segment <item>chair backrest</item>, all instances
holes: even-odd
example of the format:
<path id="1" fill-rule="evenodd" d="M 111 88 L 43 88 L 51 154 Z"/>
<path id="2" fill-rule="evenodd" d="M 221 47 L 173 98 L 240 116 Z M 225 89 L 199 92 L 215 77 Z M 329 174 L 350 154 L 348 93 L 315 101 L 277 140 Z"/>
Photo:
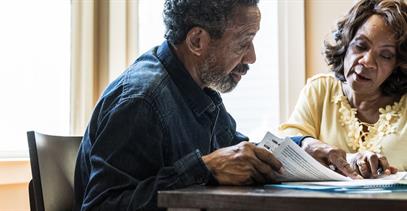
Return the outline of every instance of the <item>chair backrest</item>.
<path id="1" fill-rule="evenodd" d="M 29 148 L 30 159 L 32 175 L 32 180 L 29 187 L 30 199 L 30 206 L 35 206 L 35 208 L 31 207 L 31 210 L 46 211 L 56 211 L 73 210 L 74 194 L 73 190 L 75 165 L 77 154 L 82 137 L 78 136 L 71 136 L 67 137 L 47 135 L 32 131 L 27 132 Z"/>

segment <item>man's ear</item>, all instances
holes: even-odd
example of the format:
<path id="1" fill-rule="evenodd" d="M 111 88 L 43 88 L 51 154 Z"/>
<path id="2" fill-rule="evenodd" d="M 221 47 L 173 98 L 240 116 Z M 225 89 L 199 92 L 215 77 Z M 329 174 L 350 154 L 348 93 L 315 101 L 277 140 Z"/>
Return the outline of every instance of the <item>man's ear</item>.
<path id="1" fill-rule="evenodd" d="M 187 47 L 190 52 L 197 56 L 199 56 L 203 55 L 206 51 L 209 45 L 210 41 L 210 36 L 208 32 L 202 28 L 200 27 L 192 27 L 194 28 L 190 29 L 186 36 L 186 38 L 185 42 Z"/>

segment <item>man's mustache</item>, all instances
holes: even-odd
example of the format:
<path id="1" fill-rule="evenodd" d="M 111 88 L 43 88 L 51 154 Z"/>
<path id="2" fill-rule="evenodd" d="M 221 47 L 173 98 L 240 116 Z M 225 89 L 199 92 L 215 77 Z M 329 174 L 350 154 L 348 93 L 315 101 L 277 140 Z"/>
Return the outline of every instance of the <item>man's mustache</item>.
<path id="1" fill-rule="evenodd" d="M 239 64 L 239 65 L 235 67 L 235 69 L 231 72 L 233 72 L 237 73 L 241 75 L 245 75 L 250 68 L 248 64 Z"/>

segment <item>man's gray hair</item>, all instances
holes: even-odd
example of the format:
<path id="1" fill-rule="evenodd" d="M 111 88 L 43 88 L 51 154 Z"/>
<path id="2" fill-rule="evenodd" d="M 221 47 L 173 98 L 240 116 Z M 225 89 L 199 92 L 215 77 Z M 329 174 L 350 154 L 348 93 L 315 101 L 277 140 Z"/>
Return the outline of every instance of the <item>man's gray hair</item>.
<path id="1" fill-rule="evenodd" d="M 184 40 L 190 29 L 197 26 L 203 28 L 210 34 L 211 38 L 216 39 L 220 38 L 223 34 L 234 9 L 240 6 L 257 6 L 259 0 L 165 0 L 164 9 L 163 13 L 166 30 L 164 37 L 172 44 L 178 44 Z"/>

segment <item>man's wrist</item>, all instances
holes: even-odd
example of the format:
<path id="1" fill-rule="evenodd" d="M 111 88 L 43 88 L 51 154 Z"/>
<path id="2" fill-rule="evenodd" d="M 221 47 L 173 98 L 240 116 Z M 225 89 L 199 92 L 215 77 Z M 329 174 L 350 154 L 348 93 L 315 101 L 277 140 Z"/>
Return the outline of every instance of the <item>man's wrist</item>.
<path id="1" fill-rule="evenodd" d="M 209 177 L 211 173 L 210 171 L 205 164 L 202 159 L 202 155 L 198 149 L 188 154 L 174 163 L 175 170 L 177 171 L 180 181 L 186 186 L 194 184 L 206 184 L 210 178 L 211 177 Z"/>

